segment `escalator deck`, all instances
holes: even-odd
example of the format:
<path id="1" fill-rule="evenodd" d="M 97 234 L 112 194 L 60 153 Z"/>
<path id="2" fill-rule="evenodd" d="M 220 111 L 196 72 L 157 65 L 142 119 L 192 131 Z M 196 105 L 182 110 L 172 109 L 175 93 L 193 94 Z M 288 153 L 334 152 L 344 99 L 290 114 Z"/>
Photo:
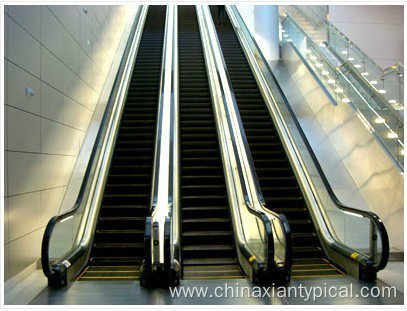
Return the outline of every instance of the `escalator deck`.
<path id="1" fill-rule="evenodd" d="M 227 195 L 211 100 L 201 40 L 194 6 L 179 6 L 179 42 L 180 108 L 181 172 L 182 235 L 182 255 L 183 279 L 216 279 L 239 278 L 243 276 L 237 261 Z"/>
<path id="2" fill-rule="evenodd" d="M 253 159 L 262 192 L 266 202 L 266 206 L 278 213 L 284 214 L 287 218 L 292 232 L 293 242 L 293 263 L 292 278 L 300 278 L 342 276 L 343 272 L 326 259 L 317 235 L 306 204 L 275 127 L 247 60 L 236 35 L 227 16 L 222 24 L 217 23 L 217 6 L 211 6 L 211 11 L 214 22 L 231 81 L 238 107 Z"/>
<path id="3" fill-rule="evenodd" d="M 145 220 L 149 208 L 156 127 L 160 75 L 166 7 L 162 6 L 150 6 L 147 15 L 122 117 L 100 211 L 90 257 L 88 264 L 79 276 L 78 280 L 138 280 L 142 260 L 144 256 L 144 234 Z"/>

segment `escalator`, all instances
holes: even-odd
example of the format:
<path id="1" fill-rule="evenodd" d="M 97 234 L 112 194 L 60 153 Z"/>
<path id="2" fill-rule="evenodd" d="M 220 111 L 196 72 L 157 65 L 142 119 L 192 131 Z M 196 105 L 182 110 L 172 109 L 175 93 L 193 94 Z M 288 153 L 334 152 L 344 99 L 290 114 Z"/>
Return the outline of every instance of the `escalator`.
<path id="1" fill-rule="evenodd" d="M 144 235 L 145 219 L 149 210 L 151 190 L 152 172 L 156 128 L 161 64 L 165 23 L 166 6 L 150 6 L 147 15 L 131 80 L 109 171 L 88 264 L 79 276 L 78 280 L 135 280 L 139 278 L 140 265 L 144 256 Z"/>
<path id="2" fill-rule="evenodd" d="M 211 6 L 211 12 L 217 32 L 238 107 L 256 170 L 260 185 L 267 207 L 275 212 L 283 214 L 287 217 L 292 232 L 293 244 L 293 263 L 292 278 L 342 276 L 343 272 L 327 259 L 322 248 L 306 204 L 277 132 L 247 60 L 236 35 L 227 16 L 221 26 L 217 21 L 217 6 Z"/>
<path id="3" fill-rule="evenodd" d="M 179 22 L 179 97 L 180 107 L 181 183 L 182 249 L 181 254 L 184 279 L 221 279 L 242 277 L 242 273 L 237 260 L 226 186 L 224 176 L 210 92 L 196 13 L 194 6 L 179 6 L 178 10 Z"/>

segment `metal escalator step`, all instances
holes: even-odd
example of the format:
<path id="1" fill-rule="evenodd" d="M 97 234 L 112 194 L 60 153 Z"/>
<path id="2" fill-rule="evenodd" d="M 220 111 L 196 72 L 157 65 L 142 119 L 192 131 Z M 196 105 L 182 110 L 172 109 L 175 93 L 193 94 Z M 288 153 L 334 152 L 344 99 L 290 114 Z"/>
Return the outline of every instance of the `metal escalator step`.
<path id="1" fill-rule="evenodd" d="M 136 216 L 141 217 L 146 215 L 148 210 L 148 204 L 133 205 L 132 204 L 128 205 L 114 205 L 110 206 L 106 205 L 102 205 L 100 213 L 101 217 L 138 217 Z"/>
<path id="2" fill-rule="evenodd" d="M 264 198 L 266 202 L 271 208 L 278 207 L 284 207 L 288 206 L 293 207 L 304 207 L 304 201 L 302 197 L 303 196 L 294 197 L 296 196 L 281 196 L 273 195 L 275 196 L 270 196 L 264 197 Z"/>
<path id="3" fill-rule="evenodd" d="M 204 258 L 184 259 L 183 261 L 183 265 L 186 266 L 205 266 L 224 265 L 231 265 L 236 264 L 238 263 L 236 258 L 234 257 L 232 258 Z"/>
<path id="4" fill-rule="evenodd" d="M 213 245 L 209 244 L 198 244 L 194 245 L 184 245 L 182 248 L 182 254 L 188 258 L 228 258 L 234 255 L 235 251 L 233 244 L 229 245 L 225 245 L 217 244 Z"/>
<path id="5" fill-rule="evenodd" d="M 293 246 L 293 252 L 297 258 L 312 257 L 310 258 L 321 256 L 323 253 L 320 247 L 316 246 L 312 246 L 306 245 L 308 246 Z"/>
<path id="6" fill-rule="evenodd" d="M 141 265 L 142 261 L 142 257 L 124 257 L 126 256 L 120 257 L 121 256 L 113 257 L 106 257 L 100 256 L 98 257 L 91 257 L 89 261 L 92 266 L 120 266 L 124 265 L 129 266 L 136 266 Z"/>
<path id="7" fill-rule="evenodd" d="M 220 184 L 221 185 L 212 184 L 208 184 L 200 185 L 198 184 L 186 185 L 185 184 L 181 186 L 181 189 L 184 191 L 192 191 L 209 190 L 216 191 L 223 190 L 222 194 L 224 194 L 225 186 L 226 185 Z"/>
<path id="8" fill-rule="evenodd" d="M 227 207 L 225 206 L 203 206 L 185 207 L 186 206 L 182 207 L 182 211 L 184 218 L 192 219 L 203 218 L 207 218 L 208 214 L 212 214 L 216 213 L 217 216 L 221 218 L 228 218 L 229 216 L 229 211 Z"/>
<path id="9" fill-rule="evenodd" d="M 115 248 L 132 249 L 140 249 L 144 248 L 144 244 L 142 243 L 95 243 L 94 246 L 96 248 Z"/>
<path id="10" fill-rule="evenodd" d="M 135 257 L 142 256 L 144 251 L 144 243 L 127 243 L 121 242 L 123 243 L 111 242 L 103 242 L 99 243 L 94 243 L 92 248 L 92 252 L 94 256 L 102 256 L 109 257 L 107 256 L 115 257 L 126 256 L 130 257 L 133 256 Z"/>
<path id="11" fill-rule="evenodd" d="M 210 223 L 226 223 L 230 220 L 227 218 L 191 218 L 187 219 L 183 219 L 182 222 L 185 223 L 205 223 L 203 222 Z"/>
<path id="12" fill-rule="evenodd" d="M 313 246 L 315 247 L 319 245 L 319 241 L 317 236 L 316 233 L 312 232 L 297 232 L 292 234 L 293 247 L 304 246 Z"/>
<path id="13" fill-rule="evenodd" d="M 332 268 L 325 268 L 327 269 L 321 268 L 323 269 L 311 269 L 303 271 L 299 271 L 293 270 L 292 273 L 292 278 L 298 279 L 303 278 L 316 278 L 321 277 L 325 278 L 336 277 L 341 277 L 345 274 L 336 269 Z"/>
<path id="14" fill-rule="evenodd" d="M 93 265 L 93 264 L 86 267 L 83 272 L 79 275 L 78 280 L 81 281 L 118 281 L 123 280 L 130 281 L 134 281 L 139 279 L 140 265 L 107 265 L 109 266 Z"/>
<path id="15" fill-rule="evenodd" d="M 185 232 L 184 235 L 186 237 L 195 237 L 200 236 L 204 237 L 213 236 L 230 236 L 233 234 L 232 231 L 209 231 L 211 232 L 205 231 L 188 231 L 190 232 Z"/>
<path id="16" fill-rule="evenodd" d="M 230 251 L 234 250 L 234 246 L 232 245 L 221 245 L 218 244 L 214 245 L 194 245 L 184 246 L 181 248 L 185 251 L 202 251 L 221 250 Z"/>
<path id="17" fill-rule="evenodd" d="M 292 233 L 301 232 L 315 232 L 312 222 L 310 219 L 306 219 L 303 218 L 299 219 L 288 219 L 288 222 L 290 226 Z M 309 217 L 308 214 L 307 217 Z"/>

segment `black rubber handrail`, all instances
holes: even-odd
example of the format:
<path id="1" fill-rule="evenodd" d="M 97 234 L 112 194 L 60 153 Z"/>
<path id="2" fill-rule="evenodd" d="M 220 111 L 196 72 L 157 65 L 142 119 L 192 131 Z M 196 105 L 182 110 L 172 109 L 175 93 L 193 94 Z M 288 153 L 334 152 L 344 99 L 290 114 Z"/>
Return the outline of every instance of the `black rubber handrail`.
<path id="1" fill-rule="evenodd" d="M 384 269 L 387 264 L 389 256 L 389 241 L 387 231 L 382 221 L 378 216 L 378 215 L 372 212 L 360 210 L 355 208 L 344 205 L 338 198 L 332 188 L 305 134 L 301 127 L 299 122 L 288 101 L 280 85 L 277 81 L 273 72 L 264 57 L 254 38 L 251 36 L 254 45 L 272 77 L 287 108 L 293 120 L 308 151 L 332 201 L 340 210 L 351 213 L 356 214 L 369 219 L 373 223 L 375 224 L 379 231 L 382 243 L 382 254 L 380 262 L 376 265 L 372 264 L 377 271 Z M 355 258 L 351 256 L 355 251 L 339 242 L 334 241 L 336 248 L 344 252 L 346 256 L 354 260 L 358 260 L 359 256 Z M 247 27 L 237 9 L 235 11 L 239 14 L 241 21 L 247 29 Z M 366 255 L 360 254 L 366 257 Z M 371 264 L 368 261 L 367 264 Z"/>
<path id="2" fill-rule="evenodd" d="M 119 68 L 113 84 L 112 91 L 109 97 L 101 122 L 92 150 L 79 192 L 73 208 L 69 211 L 59 215 L 53 216 L 49 221 L 44 232 L 41 249 L 41 258 L 42 268 L 45 276 L 49 278 L 52 277 L 53 272 L 49 260 L 49 246 L 53 230 L 56 224 L 74 215 L 80 207 L 85 196 L 86 190 L 90 176 L 95 160 L 103 133 L 106 129 L 106 121 L 113 108 L 114 99 L 116 98 L 120 81 L 119 81 L 122 76 L 125 69 L 126 60 L 129 53 L 134 35 L 136 31 L 142 8 L 139 8 L 131 29 L 129 36 Z M 78 246 L 67 252 L 63 257 L 77 258 L 78 249 L 82 252 L 86 251 Z"/>

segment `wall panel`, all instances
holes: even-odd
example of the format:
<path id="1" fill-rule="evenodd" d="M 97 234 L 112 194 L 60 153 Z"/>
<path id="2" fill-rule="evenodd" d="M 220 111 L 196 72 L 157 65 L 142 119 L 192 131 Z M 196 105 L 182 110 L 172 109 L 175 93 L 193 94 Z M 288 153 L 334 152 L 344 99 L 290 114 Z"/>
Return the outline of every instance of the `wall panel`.
<path id="1" fill-rule="evenodd" d="M 134 8 L 129 6 L 28 6 L 5 6 L 5 129 L 5 200 L 6 204 L 5 223 L 5 279 L 12 277 L 34 262 L 39 258 L 43 231 L 47 222 L 59 209 L 74 166 L 99 98 L 100 93 L 131 13 Z M 27 96 L 27 87 L 33 92 Z"/>

